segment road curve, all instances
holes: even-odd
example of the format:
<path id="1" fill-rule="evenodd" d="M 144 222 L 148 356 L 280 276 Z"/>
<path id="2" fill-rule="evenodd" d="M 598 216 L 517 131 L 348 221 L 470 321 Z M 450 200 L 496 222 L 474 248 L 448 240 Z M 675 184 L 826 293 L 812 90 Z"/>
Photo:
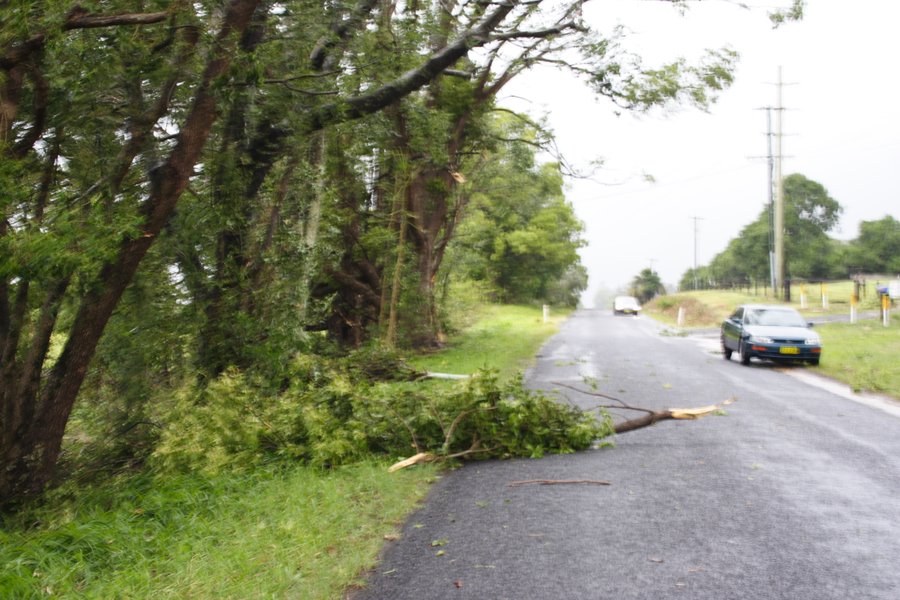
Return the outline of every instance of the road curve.
<path id="1" fill-rule="evenodd" d="M 545 346 L 527 380 L 531 386 L 550 390 L 556 381 L 578 386 L 587 377 L 595 379 L 602 391 L 644 408 L 691 407 L 737 398 L 724 415 L 693 422 L 669 421 L 617 437 L 614 447 L 540 459 L 472 463 L 441 478 L 420 510 L 413 514 L 370 577 L 367 588 L 352 594 L 353 600 L 534 599 L 675 599 L 896 600 L 900 595 L 900 418 L 897 413 L 858 403 L 810 385 L 778 368 L 755 362 L 748 368 L 722 358 L 713 344 L 667 334 L 649 318 L 613 317 L 609 311 L 578 311 Z M 508 486 L 511 481 L 533 479 L 603 479 L 612 485 Z M 564 389 L 567 399 L 586 407 L 597 403 L 597 399 Z"/>

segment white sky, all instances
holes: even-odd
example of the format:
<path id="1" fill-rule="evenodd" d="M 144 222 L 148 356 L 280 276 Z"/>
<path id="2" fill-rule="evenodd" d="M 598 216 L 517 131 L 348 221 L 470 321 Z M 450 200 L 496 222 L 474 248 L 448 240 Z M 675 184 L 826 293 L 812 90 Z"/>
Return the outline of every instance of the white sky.
<path id="1" fill-rule="evenodd" d="M 587 227 L 582 258 L 591 278 L 583 301 L 589 307 L 598 290 L 624 287 L 641 269 L 652 266 L 667 284 L 675 284 L 694 263 L 694 216 L 698 217 L 697 264 L 707 264 L 742 228 L 756 218 L 767 202 L 766 113 L 758 108 L 775 105 L 778 66 L 783 70 L 783 131 L 784 175 L 797 172 L 822 184 L 845 209 L 839 229 L 830 234 L 843 240 L 857 237 L 859 221 L 900 215 L 900 76 L 895 64 L 900 57 L 900 3 L 892 0 L 808 0 L 803 21 L 772 29 L 766 11 L 788 0 L 748 0 L 753 11 L 724 0 L 693 2 L 684 17 L 665 2 L 633 0 L 603 0 L 587 4 L 585 18 L 601 32 L 620 22 L 632 31 L 625 46 L 641 54 L 647 67 L 679 57 L 694 58 L 705 48 L 731 47 L 741 54 L 735 83 L 706 114 L 688 107 L 670 115 L 616 116 L 610 103 L 596 99 L 580 82 L 547 69 L 526 75 L 509 87 L 503 104 L 535 114 L 546 113 L 561 152 L 574 164 L 583 166 L 600 157 L 606 164 L 593 180 L 571 180 L 567 195 Z M 651 174 L 656 183 L 644 182 L 641 173 Z"/>

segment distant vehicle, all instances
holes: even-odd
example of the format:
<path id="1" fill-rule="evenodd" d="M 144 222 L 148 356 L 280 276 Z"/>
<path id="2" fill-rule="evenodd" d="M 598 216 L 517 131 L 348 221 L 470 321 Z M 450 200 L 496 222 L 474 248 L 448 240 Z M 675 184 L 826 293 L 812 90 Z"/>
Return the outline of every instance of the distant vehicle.
<path id="1" fill-rule="evenodd" d="M 748 365 L 752 357 L 773 360 L 805 361 L 814 365 L 819 364 L 822 347 L 819 335 L 811 330 L 812 324 L 807 322 L 794 308 L 775 305 L 741 305 L 723 323 L 721 329 L 721 341 L 724 358 L 729 361 L 734 351 L 740 354 L 740 364 Z"/>
<path id="2" fill-rule="evenodd" d="M 641 309 L 641 305 L 635 297 L 629 296 L 617 296 L 614 300 L 614 305 L 613 309 L 615 315 L 628 314 L 637 315 Z"/>

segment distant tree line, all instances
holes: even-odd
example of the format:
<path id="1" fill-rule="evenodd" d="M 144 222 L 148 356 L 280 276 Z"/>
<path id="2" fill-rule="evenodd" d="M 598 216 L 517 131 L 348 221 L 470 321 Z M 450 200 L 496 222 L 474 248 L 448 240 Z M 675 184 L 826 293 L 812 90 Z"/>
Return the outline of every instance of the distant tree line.
<path id="1" fill-rule="evenodd" d="M 785 267 L 786 280 L 817 281 L 848 278 L 861 274 L 900 274 L 900 222 L 888 214 L 880 220 L 861 222 L 858 237 L 848 242 L 832 239 L 828 234 L 838 223 L 842 208 L 822 185 L 799 174 L 791 174 L 784 179 Z M 770 253 L 771 219 L 770 211 L 766 207 L 756 220 L 744 227 L 736 238 L 707 265 L 685 271 L 678 288 L 682 290 L 754 286 L 758 288 L 766 286 L 770 279 L 769 257 Z"/>

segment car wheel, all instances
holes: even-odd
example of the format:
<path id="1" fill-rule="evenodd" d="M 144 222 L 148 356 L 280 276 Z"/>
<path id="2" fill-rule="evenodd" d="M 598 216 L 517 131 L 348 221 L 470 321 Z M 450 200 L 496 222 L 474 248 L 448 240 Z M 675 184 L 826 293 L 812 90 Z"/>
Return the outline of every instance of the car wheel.
<path id="1" fill-rule="evenodd" d="M 750 364 L 750 357 L 749 353 L 746 348 L 746 344 L 742 341 L 740 345 L 739 350 L 741 356 L 740 363 L 745 366 Z"/>
<path id="2" fill-rule="evenodd" d="M 814 366 L 818 366 L 820 361 L 821 360 L 817 357 L 809 360 L 809 364 Z"/>

